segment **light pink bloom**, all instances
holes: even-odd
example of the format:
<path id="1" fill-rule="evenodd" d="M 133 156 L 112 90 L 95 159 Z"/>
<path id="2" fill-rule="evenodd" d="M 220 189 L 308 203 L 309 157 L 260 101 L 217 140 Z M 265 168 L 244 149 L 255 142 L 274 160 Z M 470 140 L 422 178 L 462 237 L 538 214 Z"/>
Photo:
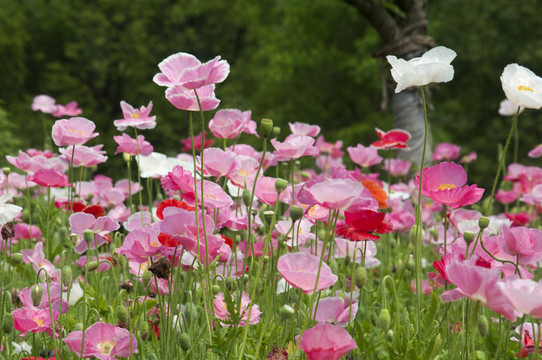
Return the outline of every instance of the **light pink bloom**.
<path id="1" fill-rule="evenodd" d="M 136 156 L 139 149 L 139 153 L 143 156 L 147 156 L 151 154 L 154 149 L 152 145 L 147 141 L 145 141 L 144 135 L 138 135 L 137 140 L 124 133 L 123 132 L 122 136 L 113 136 L 114 140 L 118 145 L 117 149 L 115 154 L 121 153 L 126 153 L 132 156 Z"/>
<path id="2" fill-rule="evenodd" d="M 71 116 L 76 116 L 81 114 L 82 110 L 78 108 L 78 104 L 76 101 L 72 101 L 65 105 L 65 106 L 58 104 L 55 111 L 52 115 L 56 117 Z"/>
<path id="3" fill-rule="evenodd" d="M 50 261 L 46 259 L 43 249 L 43 243 L 38 241 L 32 250 L 21 250 L 22 257 L 22 262 L 25 263 L 31 264 L 36 273 L 42 268 L 46 271 L 48 275 L 52 275 L 55 269 L 54 265 Z"/>
<path id="4" fill-rule="evenodd" d="M 219 148 L 210 148 L 204 149 L 204 165 L 203 163 L 204 175 L 213 176 L 219 178 L 223 176 L 228 176 L 233 173 L 237 172 L 237 170 L 241 167 L 241 163 L 237 160 L 237 156 L 235 153 L 228 151 L 226 152 Z M 198 165 L 201 163 L 199 155 L 197 161 Z"/>
<path id="5" fill-rule="evenodd" d="M 497 284 L 501 290 L 517 311 L 525 315 L 531 316 L 537 319 L 542 319 L 542 282 L 535 282 L 531 280 L 521 279 L 514 277 L 510 277 Z"/>
<path id="6" fill-rule="evenodd" d="M 207 132 L 203 133 L 203 135 L 201 131 L 198 135 L 194 135 L 193 140 L 195 150 L 202 150 L 202 145 L 204 149 L 209 147 L 213 144 L 214 140 L 207 138 Z M 182 145 L 181 152 L 191 152 L 192 148 L 192 139 L 189 135 L 189 137 L 180 140 Z M 190 160 L 191 162 L 191 157 Z"/>
<path id="7" fill-rule="evenodd" d="M 69 306 L 68 302 L 61 299 L 62 295 L 62 283 L 54 283 L 52 282 L 48 285 L 46 282 L 37 284 L 43 291 L 41 298 L 36 308 L 41 309 L 49 309 L 50 306 L 54 311 L 60 312 L 60 305 L 62 301 L 62 313 L 68 312 Z M 33 285 L 22 289 L 18 295 L 24 307 L 33 308 L 35 307 L 33 303 L 31 292 Z M 49 303 L 49 295 L 51 300 Z"/>
<path id="8" fill-rule="evenodd" d="M 221 186 L 214 182 L 203 180 L 203 202 L 205 207 L 211 209 L 216 209 L 226 207 L 232 205 L 233 201 L 229 195 L 223 190 Z M 195 202 L 194 192 L 182 194 L 185 200 L 193 206 Z M 202 198 L 201 187 L 199 180 L 197 186 L 198 201 L 201 205 Z"/>
<path id="9" fill-rule="evenodd" d="M 209 123 L 209 128 L 215 137 L 223 139 L 231 139 L 237 137 L 243 132 L 249 131 L 249 133 L 258 136 L 256 129 L 256 123 L 251 118 L 251 111 L 243 111 L 236 109 L 223 109 L 218 111 Z"/>
<path id="10" fill-rule="evenodd" d="M 50 158 L 54 156 L 54 154 L 50 151 L 52 150 L 39 150 L 32 148 L 28 149 L 27 149 L 26 153 L 30 156 L 32 157 L 37 156 L 45 156 L 43 157 Z"/>
<path id="11" fill-rule="evenodd" d="M 467 181 L 467 176 L 466 172 L 461 165 L 456 164 L 452 162 L 443 162 L 434 166 L 424 168 L 423 174 L 422 195 L 428 197 L 432 200 L 455 209 L 464 206 L 473 204 L 480 200 L 483 194 L 484 190 L 474 185 L 469 186 L 465 185 Z M 419 183 L 419 173 L 416 178 L 416 187 Z"/>
<path id="12" fill-rule="evenodd" d="M 392 158 L 393 159 L 385 159 L 383 164 L 382 169 L 386 171 L 389 171 L 391 175 L 396 176 L 407 176 L 410 170 L 412 163 L 407 160 L 396 159 Z"/>
<path id="13" fill-rule="evenodd" d="M 194 180 L 192 172 L 184 170 L 182 166 L 177 165 L 161 179 L 162 186 L 164 190 L 180 191 L 184 193 L 188 192 L 189 193 L 194 191 Z"/>
<path id="14" fill-rule="evenodd" d="M 271 139 L 271 143 L 274 147 L 276 149 L 273 153 L 279 161 L 285 161 L 299 158 L 303 156 L 316 156 L 319 154 L 319 150 L 315 147 L 313 145 L 315 141 L 313 138 L 306 136 L 298 136 L 292 135 L 287 138 L 281 143 L 275 139 Z"/>
<path id="15" fill-rule="evenodd" d="M 145 225 L 149 225 L 152 223 L 151 218 L 151 213 L 147 211 L 142 211 L 144 212 L 137 212 L 133 214 L 123 223 L 123 227 L 129 232 L 142 229 Z M 142 222 L 142 217 L 143 219 L 143 225 Z"/>
<path id="16" fill-rule="evenodd" d="M 317 136 L 320 132 L 320 127 L 316 125 L 312 125 L 304 123 L 296 122 L 294 123 L 289 123 L 289 127 L 292 133 L 293 134 L 299 136 L 308 136 L 313 137 Z"/>
<path id="17" fill-rule="evenodd" d="M 517 256 L 517 261 L 522 264 L 533 264 L 542 259 L 542 230 L 536 229 L 537 228 L 518 227 L 508 228 L 508 226 L 504 226 L 502 230 L 502 236 L 506 245 L 505 249 L 512 255 Z"/>
<path id="18" fill-rule="evenodd" d="M 169 251 L 159 240 L 160 231 L 159 226 L 148 225 L 140 229 L 134 230 L 129 233 L 124 240 L 123 245 L 117 249 L 118 254 L 124 255 L 131 261 L 139 263 L 144 263 L 148 261 L 150 257 L 161 255 L 167 255 Z"/>
<path id="19" fill-rule="evenodd" d="M 55 99 L 47 95 L 37 95 L 33 100 L 32 106 L 32 110 L 35 111 L 42 111 L 43 113 L 47 113 L 52 114 L 56 109 L 56 103 Z"/>
<path id="20" fill-rule="evenodd" d="M 156 116 L 150 116 L 150 113 L 153 107 L 152 101 L 150 101 L 147 107 L 141 106 L 141 109 L 136 109 L 131 105 L 125 102 L 126 101 L 121 101 L 120 105 L 123 113 L 124 119 L 119 119 L 114 121 L 114 124 L 117 128 L 117 130 L 122 131 L 126 130 L 128 127 L 132 127 L 143 130 L 146 129 L 151 129 L 155 128 L 156 124 Z"/>
<path id="21" fill-rule="evenodd" d="M 166 97 L 172 105 L 179 109 L 189 111 L 199 111 L 200 109 L 194 90 L 190 90 L 186 89 L 181 86 L 175 86 L 167 88 L 166 92 Z M 216 98 L 214 91 L 215 85 L 208 85 L 197 90 L 200 101 L 202 111 L 208 111 L 216 109 L 221 101 Z"/>
<path id="22" fill-rule="evenodd" d="M 107 161 L 108 157 L 104 155 L 103 145 L 97 145 L 90 147 L 83 145 L 75 145 L 75 152 L 73 156 L 73 167 L 81 167 L 79 166 L 87 167 L 91 167 L 103 163 Z M 62 155 L 61 158 L 65 159 L 69 164 L 72 160 L 73 146 L 70 146 L 65 148 L 60 148 L 59 151 Z"/>
<path id="23" fill-rule="evenodd" d="M 117 327 L 111 324 L 107 324 L 102 322 L 97 322 L 88 327 L 84 333 L 84 344 L 82 344 L 83 338 L 83 331 L 72 331 L 66 338 L 62 339 L 71 351 L 80 356 L 85 357 L 95 357 L 101 360 L 114 360 L 118 357 L 130 357 L 131 353 L 137 353 L 137 341 L 135 336 L 130 333 L 127 329 Z M 130 344 L 132 347 L 132 351 L 130 351 Z M 83 349 L 83 353 L 81 355 L 81 349 Z"/>
<path id="24" fill-rule="evenodd" d="M 37 171 L 32 175 L 28 176 L 28 180 L 32 181 L 37 184 L 44 187 L 64 187 L 69 185 L 69 179 L 65 174 L 55 170 L 51 169 L 41 169 Z"/>
<path id="25" fill-rule="evenodd" d="M 528 156 L 532 158 L 538 158 L 542 156 L 542 144 L 539 144 L 528 153 Z"/>
<path id="26" fill-rule="evenodd" d="M 322 290 L 331 286 L 337 281 L 338 277 L 334 275 L 328 265 L 324 262 L 322 262 L 317 285 L 316 280 L 320 261 L 319 257 L 313 255 L 308 253 L 300 252 L 295 253 L 288 253 L 279 257 L 277 264 L 277 270 L 291 286 L 301 289 L 305 294 L 312 294 L 316 287 L 316 291 Z"/>
<path id="27" fill-rule="evenodd" d="M 259 164 L 259 162 L 252 157 L 243 155 L 239 155 L 237 158 L 240 163 L 240 167 L 236 172 L 232 173 L 227 176 L 234 184 L 243 188 L 245 187 L 245 184 L 249 185 L 253 184 L 253 180 L 256 174 Z"/>
<path id="28" fill-rule="evenodd" d="M 309 240 L 315 238 L 315 234 L 310 231 L 313 225 L 309 220 L 303 218 L 297 221 L 292 229 L 292 219 L 278 221 L 275 228 L 279 233 L 287 237 L 286 244 L 291 247 L 298 245 L 303 245 Z"/>
<path id="29" fill-rule="evenodd" d="M 358 310 L 358 304 L 355 299 L 351 302 L 349 294 L 344 294 L 344 297 L 338 296 L 321 298 L 316 308 L 316 302 L 313 307 L 313 314 L 315 313 L 314 319 L 320 323 L 329 323 L 343 327 L 347 327 L 349 319 L 353 322 Z"/>
<path id="30" fill-rule="evenodd" d="M 53 169 L 62 172 L 68 168 L 66 164 L 57 157 L 52 157 L 48 158 L 42 155 L 30 156 L 26 153 L 20 150 L 17 157 L 5 156 L 9 163 L 16 167 L 20 170 L 27 173 L 33 173 L 41 169 Z"/>
<path id="31" fill-rule="evenodd" d="M 276 178 L 273 178 L 264 176 L 260 176 L 257 181 L 255 190 L 254 194 L 258 199 L 262 203 L 270 205 L 274 205 L 278 201 L 286 202 L 286 199 L 291 199 L 291 190 L 288 188 L 282 191 L 279 196 L 275 187 Z"/>
<path id="32" fill-rule="evenodd" d="M 261 311 L 259 311 L 259 306 L 254 304 L 251 308 L 250 314 L 250 318 L 248 317 L 250 300 L 247 294 L 243 290 L 241 297 L 240 309 L 234 311 L 238 313 L 239 319 L 239 323 L 235 325 L 243 327 L 249 324 L 257 324 L 260 320 Z M 221 320 L 221 325 L 228 327 L 232 325 L 232 320 L 225 301 L 224 300 L 224 293 L 219 293 L 215 298 L 213 302 L 216 317 Z M 232 298 L 233 303 L 237 306 L 238 299 Z"/>
<path id="33" fill-rule="evenodd" d="M 106 216 L 100 217 L 96 219 L 93 215 L 81 212 L 79 212 L 71 215 L 69 219 L 71 231 L 79 236 L 79 240 L 75 247 L 75 251 L 79 254 L 81 254 L 88 249 L 94 249 L 102 245 L 107 242 L 105 236 L 112 231 L 118 230 L 120 226 L 119 223 Z M 85 240 L 83 235 L 86 230 L 91 230 L 94 234 L 94 238 L 89 245 Z"/>
<path id="34" fill-rule="evenodd" d="M 316 204 L 328 209 L 345 209 L 353 205 L 361 205 L 366 208 L 378 208 L 377 202 L 367 189 L 359 182 L 351 179 L 350 179 L 316 179 L 306 182 L 300 192 L 298 198 L 300 202 L 311 206 Z"/>
<path id="35" fill-rule="evenodd" d="M 57 120 L 53 126 L 52 133 L 53 142 L 58 146 L 82 145 L 94 137 L 98 136 L 98 133 L 94 133 L 95 127 L 94 122 L 82 117 L 72 117 L 74 118 Z"/>
<path id="36" fill-rule="evenodd" d="M 195 89 L 199 89 L 204 86 L 223 82 L 229 74 L 230 66 L 226 60 L 220 60 L 220 56 L 215 57 L 214 59 L 202 64 L 195 56 L 181 52 L 171 55 L 158 64 L 161 73 L 156 74 L 152 80 L 160 86 L 167 86 L 169 87 L 178 85 L 190 90 Z"/>
<path id="37" fill-rule="evenodd" d="M 468 164 L 476 160 L 477 160 L 477 155 L 476 151 L 473 151 L 467 155 L 463 156 L 459 162 L 462 163 Z"/>
<path id="38" fill-rule="evenodd" d="M 341 149 L 343 145 L 343 141 L 339 140 L 334 143 L 332 143 L 325 141 L 324 136 L 320 135 L 316 140 L 314 145 L 321 153 L 329 155 L 334 158 L 343 157 L 344 153 Z"/>
<path id="39" fill-rule="evenodd" d="M 382 161 L 382 157 L 378 156 L 378 149 L 371 147 L 366 147 L 359 143 L 356 147 L 348 147 L 347 151 L 352 161 L 356 164 L 362 167 L 369 167 L 378 164 Z"/>
<path id="40" fill-rule="evenodd" d="M 456 145 L 449 143 L 439 143 L 435 148 L 432 157 L 432 161 L 454 160 L 459 157 L 460 147 Z"/>
<path id="41" fill-rule="evenodd" d="M 308 360 L 338 360 L 352 350 L 357 348 L 357 344 L 347 331 L 341 327 L 328 324 L 318 324 L 313 327 L 304 331 L 299 342 L 299 347 L 306 353 Z"/>

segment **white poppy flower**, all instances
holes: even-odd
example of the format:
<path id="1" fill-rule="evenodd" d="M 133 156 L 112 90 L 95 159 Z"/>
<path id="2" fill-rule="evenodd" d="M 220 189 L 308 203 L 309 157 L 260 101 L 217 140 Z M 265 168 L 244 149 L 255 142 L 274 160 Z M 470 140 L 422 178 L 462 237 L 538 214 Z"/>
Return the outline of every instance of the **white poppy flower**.
<path id="1" fill-rule="evenodd" d="M 542 107 L 542 78 L 539 77 L 530 70 L 524 67 L 514 63 L 506 66 L 501 76 L 502 87 L 507 98 L 517 106 L 522 106 L 526 108 L 538 109 Z"/>
<path id="2" fill-rule="evenodd" d="M 391 55 L 387 56 L 387 61 L 392 65 L 391 73 L 393 78 L 398 84 L 395 90 L 396 94 L 407 88 L 413 86 L 421 86 L 433 83 L 448 82 L 452 80 L 454 76 L 454 69 L 450 64 L 457 54 L 452 50 L 443 46 L 439 46 L 427 51 L 422 57 L 414 58 L 408 61 L 396 57 Z"/>
<path id="3" fill-rule="evenodd" d="M 178 165 L 182 166 L 184 170 L 189 170 L 193 172 L 193 164 L 185 161 L 174 158 L 167 157 L 165 154 L 158 153 L 153 151 L 150 155 L 146 156 L 142 156 L 136 157 L 136 160 L 139 160 L 140 176 L 143 178 L 154 177 L 152 178 L 162 177 L 168 174 L 174 167 Z"/>
<path id="4" fill-rule="evenodd" d="M 10 195 L 2 195 L 0 198 L 0 227 L 4 226 L 5 224 L 14 220 L 17 215 L 22 211 L 22 207 L 12 204 L 7 203 L 7 201 L 10 201 L 12 196 Z"/>
<path id="5" fill-rule="evenodd" d="M 507 99 L 500 101 L 498 113 L 502 116 L 513 116 L 516 114 L 518 106 Z M 523 112 L 524 108 L 525 107 L 521 107 L 520 109 L 520 113 Z"/>

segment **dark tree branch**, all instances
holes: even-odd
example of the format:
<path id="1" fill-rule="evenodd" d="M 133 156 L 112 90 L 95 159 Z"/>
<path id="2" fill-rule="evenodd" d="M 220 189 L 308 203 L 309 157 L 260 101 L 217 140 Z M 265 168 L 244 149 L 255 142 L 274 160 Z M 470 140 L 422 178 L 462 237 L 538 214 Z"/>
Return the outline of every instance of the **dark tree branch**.
<path id="1" fill-rule="evenodd" d="M 371 24 L 377 31 L 384 42 L 387 43 L 393 42 L 401 37 L 401 29 L 390 13 L 383 7 L 371 0 L 342 0 L 345 2 L 353 6 L 364 16 L 368 19 Z"/>

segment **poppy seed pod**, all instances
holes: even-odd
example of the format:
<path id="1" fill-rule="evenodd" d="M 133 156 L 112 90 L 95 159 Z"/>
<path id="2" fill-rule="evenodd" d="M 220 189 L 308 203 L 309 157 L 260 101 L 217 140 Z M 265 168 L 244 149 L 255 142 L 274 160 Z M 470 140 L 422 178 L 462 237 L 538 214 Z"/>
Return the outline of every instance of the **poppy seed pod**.
<path id="1" fill-rule="evenodd" d="M 273 120 L 269 119 L 262 119 L 260 125 L 260 133 L 263 137 L 267 138 L 268 136 L 272 134 L 273 130 Z"/>
<path id="2" fill-rule="evenodd" d="M 276 178 L 275 183 L 275 189 L 279 192 L 281 192 L 286 189 L 288 185 L 288 181 L 284 179 L 280 178 Z"/>
<path id="3" fill-rule="evenodd" d="M 465 242 L 469 245 L 475 240 L 476 236 L 473 232 L 467 231 L 466 231 L 463 235 Z"/>
<path id="4" fill-rule="evenodd" d="M 291 217 L 293 222 L 294 222 L 302 218 L 303 216 L 304 211 L 301 207 L 293 205 L 290 209 L 290 217 Z"/>
<path id="5" fill-rule="evenodd" d="M 489 329 L 489 325 L 487 317 L 484 315 L 480 315 L 477 320 L 477 325 L 479 332 L 482 337 L 486 337 L 488 334 Z"/>
<path id="6" fill-rule="evenodd" d="M 486 217 L 481 217 L 479 220 L 479 225 L 480 229 L 484 229 L 488 227 L 490 222 L 490 219 Z"/>

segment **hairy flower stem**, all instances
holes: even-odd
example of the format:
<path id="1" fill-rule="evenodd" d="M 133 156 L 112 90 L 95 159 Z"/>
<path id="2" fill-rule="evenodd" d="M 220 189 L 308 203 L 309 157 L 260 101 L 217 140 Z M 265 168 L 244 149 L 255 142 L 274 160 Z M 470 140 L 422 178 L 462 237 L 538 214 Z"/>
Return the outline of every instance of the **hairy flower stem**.
<path id="1" fill-rule="evenodd" d="M 141 183 L 140 166 L 139 167 L 140 161 L 140 155 L 139 142 L 138 137 L 137 128 L 134 128 L 135 134 L 136 143 L 136 147 L 137 153 L 136 152 L 138 167 L 137 171 L 138 179 L 139 190 L 138 192 L 139 202 L 140 208 L 141 220 L 142 228 L 144 225 L 143 204 L 142 195 L 141 189 L 142 189 Z M 131 194 L 128 195 L 131 196 Z"/>

